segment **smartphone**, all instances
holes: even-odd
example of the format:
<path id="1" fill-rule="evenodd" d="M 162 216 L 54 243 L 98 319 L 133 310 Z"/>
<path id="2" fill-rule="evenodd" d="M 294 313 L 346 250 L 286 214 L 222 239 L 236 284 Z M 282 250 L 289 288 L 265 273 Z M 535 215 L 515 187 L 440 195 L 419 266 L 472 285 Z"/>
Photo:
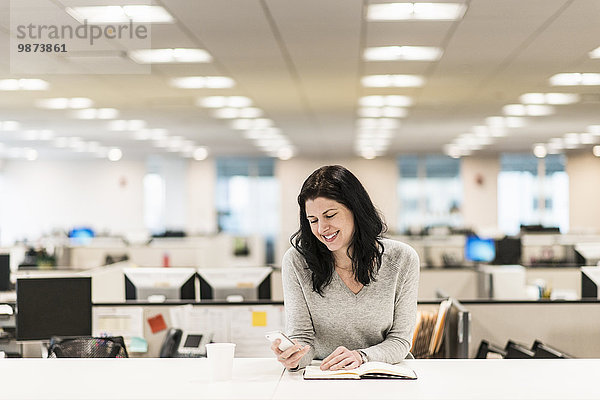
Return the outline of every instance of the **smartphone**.
<path id="1" fill-rule="evenodd" d="M 282 332 L 280 331 L 274 331 L 270 332 L 268 332 L 265 336 L 270 342 L 274 342 L 277 338 L 278 339 L 282 340 L 278 347 L 282 351 L 284 351 L 293 346 L 294 346 L 294 342 Z"/>

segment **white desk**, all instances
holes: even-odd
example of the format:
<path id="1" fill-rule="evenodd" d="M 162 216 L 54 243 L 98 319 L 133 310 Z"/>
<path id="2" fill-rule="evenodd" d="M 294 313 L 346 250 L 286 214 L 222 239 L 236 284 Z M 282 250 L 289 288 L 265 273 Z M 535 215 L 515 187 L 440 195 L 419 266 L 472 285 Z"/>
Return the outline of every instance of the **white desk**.
<path id="1" fill-rule="evenodd" d="M 322 399 L 500 399 L 600 399 L 600 385 L 597 378 L 600 367 L 600 359 L 556 360 L 411 360 L 406 362 L 418 373 L 417 381 L 387 380 L 338 381 L 304 381 L 300 373 L 283 372 L 283 368 L 273 359 L 235 359 L 233 381 L 210 383 L 207 359 L 0 359 L 0 399 L 309 399 L 313 400 Z"/>
<path id="2" fill-rule="evenodd" d="M 0 399 L 65 399 L 100 399 L 104 400 L 115 399 L 123 400 L 130 399 L 271 399 L 283 372 L 283 367 L 274 359 L 235 359 L 233 381 L 225 382 L 210 382 L 207 359 L 163 359 L 157 358 L 137 359 L 0 359 Z"/>
<path id="3" fill-rule="evenodd" d="M 406 363 L 417 372 L 418 379 L 413 381 L 408 380 L 316 381 L 304 381 L 300 373 L 285 372 L 275 394 L 276 399 L 417 399 L 434 399 L 439 400 L 462 399 L 537 399 L 544 400 L 561 399 L 600 399 L 600 385 L 597 377 L 600 370 L 600 359 L 538 360 L 471 360 L 407 360 Z"/>

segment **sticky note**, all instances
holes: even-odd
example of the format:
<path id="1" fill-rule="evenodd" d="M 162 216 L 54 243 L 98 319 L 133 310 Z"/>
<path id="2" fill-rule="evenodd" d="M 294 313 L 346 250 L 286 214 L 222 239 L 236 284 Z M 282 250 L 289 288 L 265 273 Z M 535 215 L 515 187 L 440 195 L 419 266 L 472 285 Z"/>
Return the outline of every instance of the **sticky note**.
<path id="1" fill-rule="evenodd" d="M 252 314 L 252 326 L 255 327 L 266 327 L 267 325 L 267 312 L 263 311 L 253 311 Z"/>
<path id="2" fill-rule="evenodd" d="M 128 348 L 130 352 L 142 353 L 146 353 L 148 350 L 148 346 L 147 342 L 144 338 L 136 337 L 131 337 L 131 339 Z"/>
<path id="3" fill-rule="evenodd" d="M 150 326 L 152 333 L 156 333 L 161 331 L 167 329 L 167 327 L 164 319 L 161 313 L 147 319 L 148 322 Z"/>

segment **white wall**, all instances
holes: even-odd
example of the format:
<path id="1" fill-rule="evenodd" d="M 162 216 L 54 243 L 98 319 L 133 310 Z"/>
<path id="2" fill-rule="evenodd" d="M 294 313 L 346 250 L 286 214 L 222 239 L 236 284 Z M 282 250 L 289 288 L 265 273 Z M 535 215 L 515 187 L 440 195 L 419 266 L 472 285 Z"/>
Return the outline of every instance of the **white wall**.
<path id="1" fill-rule="evenodd" d="M 0 240 L 6 244 L 12 244 L 14 240 L 28 238 L 32 239 L 58 228 L 67 230 L 76 225 L 88 225 L 99 231 L 118 233 L 143 230 L 143 194 L 142 185 L 145 168 L 144 163 L 123 161 L 116 163 L 105 160 L 73 161 L 7 161 L 2 171 L 3 178 L 2 193 L 0 200 Z"/>
<path id="2" fill-rule="evenodd" d="M 397 192 L 398 170 L 395 158 L 382 158 L 372 160 L 358 159 L 335 160 L 327 159 L 303 159 L 297 158 L 286 161 L 280 161 L 276 163 L 275 174 L 280 183 L 281 193 L 281 223 L 275 257 L 276 264 L 280 263 L 283 254 L 289 246 L 289 237 L 299 228 L 299 211 L 297 199 L 301 187 L 306 178 L 315 170 L 324 165 L 340 164 L 349 169 L 361 182 L 366 189 L 375 205 L 382 213 L 390 231 L 394 231 L 396 227 L 397 215 Z"/>
<path id="3" fill-rule="evenodd" d="M 600 158 L 586 152 L 585 154 L 579 153 L 569 154 L 567 162 L 566 170 L 569 177 L 569 200 L 570 232 L 600 232 L 600 207 L 598 206 L 600 197 Z"/>
<path id="4" fill-rule="evenodd" d="M 498 227 L 497 218 L 497 197 L 498 175 L 500 171 L 500 164 L 498 156 L 483 157 L 472 156 L 461 159 L 461 179 L 463 183 L 463 203 L 462 210 L 465 226 L 473 228 L 477 232 L 482 232 L 491 233 L 497 231 Z"/>

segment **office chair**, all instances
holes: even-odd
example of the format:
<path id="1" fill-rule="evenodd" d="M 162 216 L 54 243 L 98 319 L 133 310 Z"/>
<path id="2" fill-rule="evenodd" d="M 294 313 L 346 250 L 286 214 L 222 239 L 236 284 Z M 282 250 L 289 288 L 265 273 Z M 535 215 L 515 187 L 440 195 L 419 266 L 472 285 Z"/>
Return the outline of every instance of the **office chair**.
<path id="1" fill-rule="evenodd" d="M 559 350 L 558 350 L 547 345 L 538 340 L 535 340 L 531 349 L 534 353 L 534 358 L 544 358 L 549 359 L 556 358 L 563 359 L 568 358 L 572 358 L 572 357 Z"/>
<path id="2" fill-rule="evenodd" d="M 67 338 L 53 337 L 50 342 L 50 346 L 48 350 L 48 358 L 128 358 L 128 354 L 125 345 L 124 340 L 122 336 L 116 336 L 114 337 L 87 337 Z"/>
<path id="3" fill-rule="evenodd" d="M 475 357 L 476 359 L 497 358 L 499 357 L 504 358 L 506 355 L 506 351 L 492 344 L 485 340 L 481 340 L 477 353 Z M 498 357 L 488 357 L 488 353 L 496 354 Z"/>
<path id="4" fill-rule="evenodd" d="M 516 343 L 509 339 L 505 347 L 506 355 L 503 357 L 506 359 L 530 359 L 534 357 L 534 352 L 520 344 Z"/>

